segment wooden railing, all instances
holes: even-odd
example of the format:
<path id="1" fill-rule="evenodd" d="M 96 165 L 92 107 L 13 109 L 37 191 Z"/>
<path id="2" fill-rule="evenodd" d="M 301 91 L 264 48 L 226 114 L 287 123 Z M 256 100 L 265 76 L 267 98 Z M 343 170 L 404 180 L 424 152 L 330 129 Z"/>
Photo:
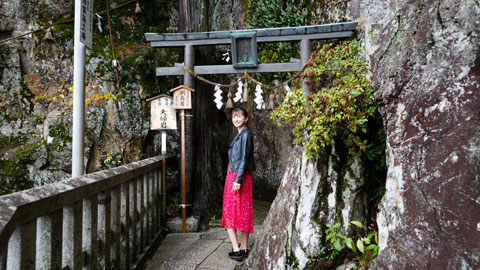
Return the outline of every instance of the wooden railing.
<path id="1" fill-rule="evenodd" d="M 11 194 L 0 197 L 0 270 L 13 269 L 131 269 L 139 262 L 161 232 L 160 170 L 162 162 L 161 157 L 154 157 L 127 165 Z"/>

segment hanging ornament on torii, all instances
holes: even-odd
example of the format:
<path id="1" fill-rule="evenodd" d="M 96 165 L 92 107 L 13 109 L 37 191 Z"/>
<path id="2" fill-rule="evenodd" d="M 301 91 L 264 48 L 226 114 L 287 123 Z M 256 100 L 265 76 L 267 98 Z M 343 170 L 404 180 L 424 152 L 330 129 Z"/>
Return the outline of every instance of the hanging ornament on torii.
<path id="1" fill-rule="evenodd" d="M 255 98 L 254 100 L 257 105 L 256 109 L 265 109 L 265 102 L 264 102 L 262 94 L 263 94 L 263 91 L 260 84 L 257 84 L 255 91 Z"/>
<path id="2" fill-rule="evenodd" d="M 222 101 L 223 97 L 222 96 L 222 92 L 220 88 L 217 83 L 216 87 L 215 85 L 215 90 L 214 97 L 215 97 L 214 101 L 216 104 L 217 109 L 219 109 L 219 110 L 223 107 L 223 103 Z"/>
<path id="3" fill-rule="evenodd" d="M 243 86 L 243 82 L 241 81 L 240 80 L 237 86 L 237 92 L 236 92 L 234 97 L 233 100 L 235 102 L 239 102 L 239 100 L 242 104 L 243 100 L 242 96 Z"/>
<path id="4" fill-rule="evenodd" d="M 225 108 L 229 109 L 234 107 L 233 104 L 235 102 L 240 102 L 242 103 L 248 101 L 248 81 L 242 82 L 242 79 L 237 82 L 233 83 L 233 85 L 237 84 L 237 90 L 235 96 L 232 101 L 232 94 L 229 90 Z M 255 97 L 253 101 L 256 103 L 256 109 L 262 109 L 273 110 L 275 106 L 274 103 L 275 96 L 278 100 L 278 95 L 270 94 L 269 98 L 268 107 L 263 97 L 263 93 L 262 84 L 254 80 L 256 86 L 254 95 Z M 223 108 L 223 100 L 222 91 L 219 84 L 215 84 L 214 93 L 214 101 L 216 106 L 219 110 Z M 282 87 L 286 92 L 286 97 L 290 96 L 293 92 L 289 86 L 287 81 L 280 84 L 277 80 L 276 85 Z"/>

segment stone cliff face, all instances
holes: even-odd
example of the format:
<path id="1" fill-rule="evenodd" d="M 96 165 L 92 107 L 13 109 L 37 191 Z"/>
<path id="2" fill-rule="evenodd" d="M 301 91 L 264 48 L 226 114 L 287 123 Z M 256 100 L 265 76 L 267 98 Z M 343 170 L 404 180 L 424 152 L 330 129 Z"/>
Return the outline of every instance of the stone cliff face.
<path id="1" fill-rule="evenodd" d="M 371 78 L 380 104 L 387 137 L 387 166 L 386 193 L 381 201 L 377 218 L 380 252 L 370 269 L 476 269 L 480 267 L 478 235 L 480 210 L 479 206 L 480 122 L 480 56 L 479 45 L 480 3 L 476 1 L 371 1 L 323 1 L 323 6 L 332 6 L 332 10 L 320 9 L 316 12 L 319 24 L 344 19 L 360 21 L 357 38 L 363 40 L 372 69 Z M 321 186 L 326 160 L 320 160 L 317 166 L 309 165 L 298 155 L 286 169 L 278 195 L 266 221 L 263 231 L 247 265 L 252 269 L 322 269 L 328 265 L 324 252 L 325 244 L 322 239 L 321 225 L 298 227 L 300 221 L 309 224 L 323 215 L 322 205 L 302 192 L 303 181 L 310 180 L 310 188 L 317 189 Z M 298 216 L 309 208 L 320 211 L 315 217 Z M 307 240 L 302 236 L 304 227 L 310 236 Z M 301 175 L 317 175 L 311 178 Z"/>
<path id="2" fill-rule="evenodd" d="M 349 172 L 344 175 L 337 169 L 346 163 L 342 158 L 340 142 L 321 153 L 321 159 L 314 161 L 307 158 L 300 147 L 293 148 L 277 194 L 270 211 L 262 227 L 247 265 L 248 269 L 327 269 L 335 264 L 327 260 L 328 249 L 324 242 L 324 237 L 325 224 L 335 224 L 339 219 L 343 221 L 345 230 L 347 224 L 351 221 L 356 220 L 366 223 L 369 215 L 366 198 L 367 192 L 361 188 L 365 186 L 363 166 L 358 156 L 352 158 Z"/>
<path id="3" fill-rule="evenodd" d="M 65 21 L 71 22 L 50 27 L 51 38 L 46 39 L 47 29 L 10 41 L 0 43 L 0 104 L 2 108 L 0 115 L 0 173 L 1 193 L 13 191 L 33 185 L 39 185 L 68 178 L 71 170 L 71 143 L 73 54 L 73 1 L 63 1 L 56 3 L 49 1 L 0 1 L 0 39 L 8 38 L 39 29 L 50 24 Z M 173 88 L 172 80 L 154 78 L 154 66 L 175 61 L 176 53 L 164 54 L 155 52 L 145 43 L 143 33 L 148 32 L 166 32 L 176 28 L 175 14 L 176 6 L 149 1 L 141 5 L 143 12 L 135 15 L 135 2 L 116 8 L 127 1 L 110 2 L 112 10 L 112 31 L 117 57 L 120 63 L 119 76 L 120 88 L 116 87 L 115 71 L 112 66 L 112 56 L 104 3 L 100 1 L 94 3 L 94 10 L 101 18 L 94 17 L 93 37 L 94 43 L 92 48 L 87 49 L 86 84 L 85 168 L 87 173 L 131 162 L 158 153 L 160 142 L 158 132 L 149 131 L 149 106 L 144 100 Z M 169 138 L 169 152 L 175 153 L 176 142 L 175 133 L 170 132 L 173 138 Z"/>
<path id="4" fill-rule="evenodd" d="M 68 157 L 59 151 L 49 157 L 47 147 L 55 144 L 57 148 L 64 147 L 69 147 L 68 134 L 62 127 L 72 121 L 68 119 L 69 112 L 60 108 L 59 104 L 43 104 L 35 101 L 35 96 L 45 95 L 49 92 L 57 92 L 68 87 L 69 74 L 72 68 L 72 63 L 66 56 L 72 54 L 72 42 L 65 40 L 54 43 L 46 41 L 42 43 L 40 35 L 27 35 L 24 39 L 0 44 L 1 66 L 0 70 L 2 79 L 0 85 L 1 102 L 0 125 L 2 145 L 2 180 L 6 181 L 21 178 L 23 182 L 37 177 L 41 173 L 45 176 L 37 184 L 52 178 L 64 178 L 68 176 Z M 33 5 L 19 1 L 0 1 L 2 16 L 0 27 L 2 39 L 19 35 L 39 27 L 36 19 L 57 18 L 69 12 L 72 3 L 67 2 L 57 5 L 45 3 L 37 3 Z M 8 162 L 15 159 L 14 154 L 21 150 L 20 146 L 37 150 L 29 160 L 35 160 L 34 164 L 17 166 L 18 161 Z M 53 139 L 53 133 L 65 135 Z M 39 8 L 46 14 L 39 15 Z"/>
<path id="5" fill-rule="evenodd" d="M 379 226 L 381 252 L 374 265 L 374 269 L 474 269 L 480 266 L 479 252 L 480 245 L 473 235 L 478 235 L 480 210 L 479 206 L 480 184 L 478 177 L 480 168 L 480 117 L 479 113 L 480 103 L 480 30 L 480 3 L 475 1 L 368 1 L 363 3 L 364 17 L 360 19 L 365 21 L 366 42 L 372 65 L 372 79 L 379 97 L 384 104 L 382 111 L 387 133 L 388 174 L 387 181 L 387 193 L 383 199 L 377 221 Z"/>

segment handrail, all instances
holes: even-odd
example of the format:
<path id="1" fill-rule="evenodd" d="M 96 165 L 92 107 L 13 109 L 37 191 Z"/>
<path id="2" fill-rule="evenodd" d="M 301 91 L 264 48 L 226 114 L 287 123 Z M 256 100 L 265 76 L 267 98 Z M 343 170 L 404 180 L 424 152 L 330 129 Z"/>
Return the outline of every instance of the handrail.
<path id="1" fill-rule="evenodd" d="M 0 269 L 6 268 L 7 247 L 10 254 L 9 243 L 15 231 L 27 231 L 27 224 L 33 224 L 39 218 L 48 217 L 63 209 L 63 217 L 60 218 L 64 224 L 63 239 L 63 249 L 70 240 L 65 235 L 69 227 L 65 227 L 65 222 L 76 222 L 76 226 L 90 226 L 95 237 L 103 224 L 98 224 L 97 220 L 111 220 L 111 224 L 107 224 L 107 235 L 111 226 L 114 232 L 117 225 L 118 233 L 125 227 L 132 230 L 132 234 L 136 236 L 135 230 L 142 225 L 138 222 L 143 222 L 150 226 L 147 233 L 151 238 L 157 234 L 160 228 L 160 210 L 159 187 L 161 157 L 154 157 L 126 165 L 39 187 L 7 195 L 0 196 Z M 81 207 L 84 217 L 89 220 L 93 219 L 92 224 L 81 224 L 82 219 L 77 212 L 77 218 L 69 221 L 67 207 Z M 111 202 L 105 197 L 104 192 L 111 192 L 116 199 L 114 207 L 108 210 L 107 217 L 97 215 L 103 204 Z M 76 269 L 76 266 L 67 263 L 70 269 Z M 34 237 L 42 233 L 34 230 Z M 130 240 L 127 232 L 127 248 Z M 86 265 L 85 258 L 80 264 Z M 33 268 L 35 268 L 35 258 L 33 258 Z M 130 243 L 136 247 L 138 243 Z M 63 258 L 70 258 L 64 254 Z M 20 261 L 27 259 L 21 257 Z M 137 259 L 132 257 L 132 262 Z M 36 240 L 29 239 L 30 242 Z M 103 199 L 99 200 L 100 195 Z M 126 237 L 121 235 L 117 237 Z M 49 227 L 53 228 L 54 224 Z"/>

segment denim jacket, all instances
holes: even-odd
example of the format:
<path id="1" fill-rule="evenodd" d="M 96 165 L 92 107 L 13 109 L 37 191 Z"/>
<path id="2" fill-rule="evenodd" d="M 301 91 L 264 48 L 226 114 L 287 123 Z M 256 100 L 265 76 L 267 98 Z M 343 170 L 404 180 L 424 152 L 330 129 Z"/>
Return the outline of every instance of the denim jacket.
<path id="1" fill-rule="evenodd" d="M 245 171 L 253 171 L 256 169 L 254 161 L 253 152 L 254 145 L 253 140 L 253 136 L 249 129 L 245 126 L 237 136 L 233 140 L 228 151 L 229 159 L 229 171 L 233 173 L 234 172 L 238 172 L 234 181 L 236 183 L 241 184 Z"/>

